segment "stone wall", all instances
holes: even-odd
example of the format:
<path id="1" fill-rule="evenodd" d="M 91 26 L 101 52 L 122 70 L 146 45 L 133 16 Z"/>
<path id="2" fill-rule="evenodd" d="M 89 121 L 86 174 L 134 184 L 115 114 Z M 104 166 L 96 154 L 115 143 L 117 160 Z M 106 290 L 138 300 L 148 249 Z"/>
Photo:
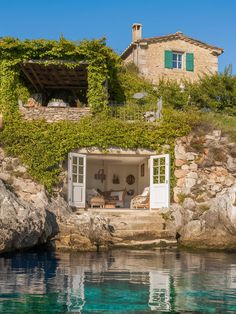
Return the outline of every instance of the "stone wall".
<path id="1" fill-rule="evenodd" d="M 126 58 L 125 63 L 134 62 L 138 67 L 140 71 L 144 76 L 155 84 L 162 78 L 170 79 L 174 79 L 179 81 L 182 79 L 188 79 L 192 81 L 198 80 L 200 76 L 204 73 L 213 73 L 218 71 L 218 57 L 212 54 L 210 50 L 200 47 L 190 43 L 183 40 L 178 39 L 176 40 L 166 41 L 155 43 L 150 43 L 146 45 L 136 47 L 130 55 Z M 183 52 L 183 69 L 166 69 L 164 66 L 164 50 L 170 50 L 174 51 Z M 193 72 L 185 70 L 186 66 L 185 61 L 185 53 L 194 53 L 194 70 Z"/>
<path id="2" fill-rule="evenodd" d="M 210 207 L 213 200 L 221 193 L 223 193 L 229 188 L 236 184 L 236 142 L 230 142 L 228 138 L 223 136 L 219 130 L 214 130 L 206 135 L 190 135 L 176 140 L 175 153 L 175 163 L 176 169 L 174 174 L 176 178 L 176 186 L 174 189 L 174 201 L 178 203 L 188 203 L 188 207 L 200 207 L 205 210 L 206 210 Z"/>
<path id="3" fill-rule="evenodd" d="M 47 107 L 27 108 L 24 107 L 20 108 L 21 113 L 24 118 L 24 119 L 29 120 L 44 119 L 48 122 L 54 122 L 64 120 L 77 121 L 81 119 L 82 117 L 90 115 L 90 108 L 86 107 L 87 108 L 73 108 L 69 107 L 65 108 Z"/>
<path id="4" fill-rule="evenodd" d="M 221 131 L 215 130 L 205 135 L 196 134 L 181 138 L 176 141 L 175 154 L 175 161 L 176 167 L 175 174 L 177 182 L 174 191 L 174 199 L 176 203 L 172 204 L 170 210 L 165 215 L 171 218 L 167 224 L 169 229 L 172 227 L 180 244 L 188 247 L 213 249 L 236 250 L 236 143 L 231 141 L 226 137 L 221 135 Z"/>
<path id="5" fill-rule="evenodd" d="M 18 196 L 24 201 L 29 202 L 36 203 L 35 206 L 42 207 L 46 201 L 45 190 L 43 186 L 34 182 L 32 178 L 28 175 L 27 170 L 25 166 L 21 164 L 18 158 L 14 158 L 7 156 L 2 148 L 0 148 L 0 180 L 6 183 L 9 188 L 10 186 Z"/>

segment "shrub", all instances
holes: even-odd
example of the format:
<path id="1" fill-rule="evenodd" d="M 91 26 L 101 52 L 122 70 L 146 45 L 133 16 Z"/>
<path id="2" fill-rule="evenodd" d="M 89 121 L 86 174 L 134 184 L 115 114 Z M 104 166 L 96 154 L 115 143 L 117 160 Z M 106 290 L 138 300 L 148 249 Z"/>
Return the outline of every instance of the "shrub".
<path id="1" fill-rule="evenodd" d="M 161 147 L 166 144 L 170 145 L 169 153 L 173 156 L 175 138 L 181 136 L 188 134 L 198 121 L 198 117 L 195 112 L 180 112 L 170 109 L 164 111 L 164 115 L 163 119 L 159 124 L 136 121 L 131 123 L 114 118 L 104 114 L 84 118 L 78 122 L 63 121 L 50 124 L 42 120 L 32 121 L 14 120 L 10 122 L 7 121 L 3 130 L 0 134 L 0 141 L 4 146 L 8 154 L 19 157 L 23 163 L 27 165 L 30 173 L 36 180 L 43 184 L 50 190 L 54 184 L 58 183 L 58 177 L 61 171 L 60 165 L 70 151 L 77 148 L 94 146 L 105 150 L 111 147 L 116 147 L 133 149 L 142 148 L 154 150 L 161 153 Z"/>

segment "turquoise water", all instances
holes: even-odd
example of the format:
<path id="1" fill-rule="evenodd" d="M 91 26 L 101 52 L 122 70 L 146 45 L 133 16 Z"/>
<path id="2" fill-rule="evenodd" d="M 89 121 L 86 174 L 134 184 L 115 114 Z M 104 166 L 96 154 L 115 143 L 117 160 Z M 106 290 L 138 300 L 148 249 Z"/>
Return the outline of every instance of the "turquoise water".
<path id="1" fill-rule="evenodd" d="M 115 251 L 100 253 L 67 253 L 37 252 L 19 253 L 0 257 L 0 313 L 135 313 L 236 313 L 236 254 L 205 252 L 194 253 L 170 250 L 150 250 L 148 251 Z"/>

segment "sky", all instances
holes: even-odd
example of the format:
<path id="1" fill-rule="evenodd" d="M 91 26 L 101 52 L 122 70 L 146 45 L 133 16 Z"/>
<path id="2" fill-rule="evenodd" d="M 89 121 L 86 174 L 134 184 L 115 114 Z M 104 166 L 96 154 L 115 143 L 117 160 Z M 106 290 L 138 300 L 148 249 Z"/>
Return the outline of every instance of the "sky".
<path id="1" fill-rule="evenodd" d="M 107 38 L 107 44 L 113 48 L 116 52 L 120 53 L 131 43 L 131 27 L 133 23 L 143 23 L 143 37 L 160 36 L 180 31 L 189 36 L 219 47 L 224 48 L 224 54 L 219 57 L 219 70 L 222 72 L 227 65 L 232 64 L 233 68 L 233 73 L 236 74 L 236 0 L 0 0 L 0 37 L 7 36 L 16 37 L 22 39 L 34 39 L 39 38 L 54 39 L 58 39 L 62 33 L 66 39 L 74 40 L 91 39 L 105 37 Z"/>

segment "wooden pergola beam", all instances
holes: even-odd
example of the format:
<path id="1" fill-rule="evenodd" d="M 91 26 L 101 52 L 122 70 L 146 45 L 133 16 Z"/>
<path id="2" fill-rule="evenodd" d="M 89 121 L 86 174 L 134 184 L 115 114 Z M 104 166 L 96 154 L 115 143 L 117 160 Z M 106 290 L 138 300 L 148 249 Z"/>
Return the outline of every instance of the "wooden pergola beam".
<path id="1" fill-rule="evenodd" d="M 36 91 L 40 91 L 39 90 L 37 86 L 28 74 L 27 71 L 26 72 L 23 66 L 21 66 L 21 68 L 26 77 L 27 77 L 36 90 Z"/>
<path id="2" fill-rule="evenodd" d="M 40 81 L 36 73 L 31 65 L 29 63 L 29 67 L 32 73 L 41 89 L 43 89 L 43 86 Z"/>
<path id="3" fill-rule="evenodd" d="M 82 64 L 75 68 L 70 69 L 62 65 L 53 64 L 45 66 L 46 65 L 35 62 L 30 62 L 28 61 L 22 65 L 22 70 L 24 74 L 29 80 L 36 89 L 38 91 L 45 89 L 84 89 L 88 88 L 88 84 L 87 79 L 88 79 L 87 70 L 87 64 Z"/>
<path id="4" fill-rule="evenodd" d="M 72 86 L 64 87 L 66 86 L 61 86 L 57 85 L 59 86 L 47 86 L 46 89 L 69 89 L 67 90 L 74 89 L 78 89 L 76 90 L 81 89 L 86 89 L 89 87 L 85 86 Z"/>

